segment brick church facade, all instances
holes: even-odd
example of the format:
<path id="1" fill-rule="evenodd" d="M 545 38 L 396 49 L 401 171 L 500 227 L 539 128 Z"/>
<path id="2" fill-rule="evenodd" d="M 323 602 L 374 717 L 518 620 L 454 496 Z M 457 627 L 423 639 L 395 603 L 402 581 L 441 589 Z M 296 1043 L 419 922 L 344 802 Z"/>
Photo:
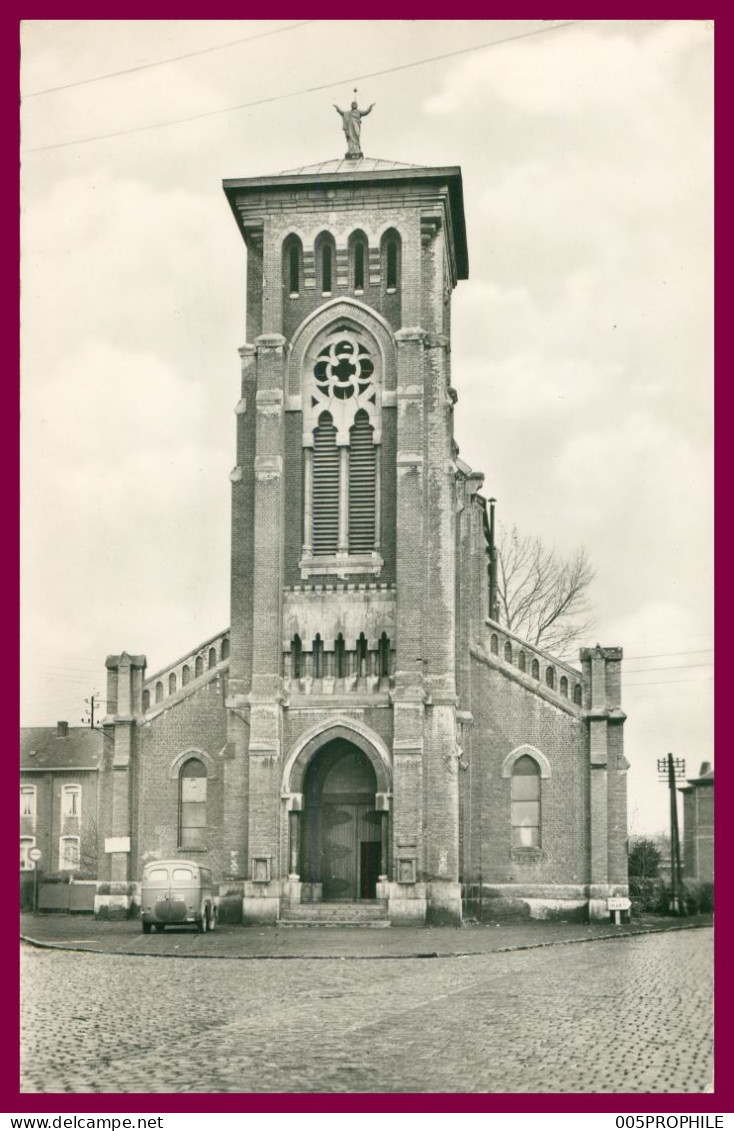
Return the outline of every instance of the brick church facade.
<path id="1" fill-rule="evenodd" d="M 469 911 L 606 916 L 608 897 L 627 894 L 626 770 L 620 690 L 621 649 L 583 648 L 577 669 L 512 635 L 490 617 L 486 501 L 480 493 L 484 477 L 459 460 L 453 432 L 457 398 L 450 371 L 451 292 L 468 274 L 461 175 L 457 168 L 424 168 L 357 156 L 274 176 L 225 181 L 224 190 L 247 251 L 247 343 L 242 347 L 232 491 L 231 627 L 151 676 L 142 654 L 109 656 L 104 751 L 99 773 L 100 880 L 123 892 L 150 859 L 179 855 L 205 861 L 220 881 L 221 908 L 244 922 L 274 922 L 308 906 L 363 902 L 382 909 L 392 923 L 457 923 Z"/>

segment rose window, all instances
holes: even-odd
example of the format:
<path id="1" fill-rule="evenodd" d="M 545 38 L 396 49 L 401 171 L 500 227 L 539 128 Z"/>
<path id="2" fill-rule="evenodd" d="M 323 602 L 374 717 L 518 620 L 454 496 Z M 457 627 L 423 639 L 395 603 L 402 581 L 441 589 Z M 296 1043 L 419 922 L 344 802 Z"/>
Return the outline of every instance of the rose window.
<path id="1" fill-rule="evenodd" d="M 374 365 L 365 346 L 357 342 L 342 338 L 333 341 L 320 351 L 314 369 L 314 376 L 317 387 L 324 398 L 328 400 L 335 397 L 343 401 L 353 397 L 358 397 L 369 389 L 374 371 Z"/>

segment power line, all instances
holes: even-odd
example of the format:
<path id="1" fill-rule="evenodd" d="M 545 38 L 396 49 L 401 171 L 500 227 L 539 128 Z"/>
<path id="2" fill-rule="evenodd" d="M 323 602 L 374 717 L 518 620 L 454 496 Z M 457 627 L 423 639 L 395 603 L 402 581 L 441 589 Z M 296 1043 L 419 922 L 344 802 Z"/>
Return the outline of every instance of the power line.
<path id="1" fill-rule="evenodd" d="M 712 647 L 707 649 L 687 650 L 681 652 L 667 653 L 658 653 L 649 655 L 637 656 L 625 656 L 625 660 L 639 660 L 655 658 L 677 657 L 683 655 L 689 655 L 704 654 L 712 652 Z"/>
<path id="2" fill-rule="evenodd" d="M 628 691 L 638 687 L 658 685 L 669 685 L 683 683 L 698 683 L 703 684 L 713 680 L 714 676 L 708 676 L 695 679 L 685 679 L 665 681 L 641 681 L 636 684 L 627 684 L 624 691 Z"/>
<path id="3" fill-rule="evenodd" d="M 450 52 L 375 71 L 350 76 L 283 94 L 275 95 L 228 107 L 172 120 L 84 138 L 21 150 L 21 153 L 35 153 L 124 136 L 203 119 L 245 109 L 252 108 L 361 81 L 460 56 L 572 25 L 579 21 L 569 20 L 549 27 L 536 29 L 500 39 L 481 43 Z"/>
<path id="4" fill-rule="evenodd" d="M 633 669 L 626 671 L 624 679 L 631 675 L 657 671 L 671 671 L 704 667 L 709 667 L 713 666 L 713 661 L 708 662 L 678 665 L 658 666 L 645 668 Z"/>
<path id="5" fill-rule="evenodd" d="M 27 99 L 84 85 L 156 67 L 162 66 L 256 40 L 290 31 L 315 22 L 311 19 L 284 27 L 273 29 L 246 37 L 168 58 L 123 69 L 49 88 L 22 94 L 22 98 Z"/>

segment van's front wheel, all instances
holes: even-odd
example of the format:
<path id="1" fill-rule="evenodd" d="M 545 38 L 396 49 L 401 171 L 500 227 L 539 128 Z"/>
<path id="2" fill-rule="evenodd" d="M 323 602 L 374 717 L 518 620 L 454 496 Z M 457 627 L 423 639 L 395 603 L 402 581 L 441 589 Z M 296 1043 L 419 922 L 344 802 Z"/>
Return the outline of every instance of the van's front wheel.
<path id="1" fill-rule="evenodd" d="M 142 926 L 142 930 L 144 934 L 150 934 L 151 932 L 152 924 L 149 922 L 143 921 Z"/>

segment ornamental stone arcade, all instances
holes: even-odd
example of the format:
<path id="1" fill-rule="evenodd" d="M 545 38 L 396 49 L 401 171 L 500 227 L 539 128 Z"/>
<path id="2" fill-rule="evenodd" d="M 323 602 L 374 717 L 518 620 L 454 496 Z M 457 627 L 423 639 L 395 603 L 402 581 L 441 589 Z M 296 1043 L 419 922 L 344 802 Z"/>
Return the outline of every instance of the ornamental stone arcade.
<path id="1" fill-rule="evenodd" d="M 273 176 L 224 181 L 224 191 L 247 251 L 246 344 L 240 349 L 241 381 L 235 409 L 236 451 L 232 474 L 231 625 L 162 671 L 146 677 L 143 655 L 109 656 L 105 758 L 101 773 L 102 880 L 137 881 L 147 860 L 179 854 L 205 861 L 220 881 L 220 913 L 234 921 L 269 922 L 365 909 L 380 922 L 460 922 L 463 915 L 518 907 L 533 914 L 606 915 L 606 899 L 626 894 L 626 779 L 620 699 L 620 648 L 583 649 L 578 669 L 517 638 L 490 618 L 483 476 L 460 461 L 454 437 L 456 394 L 450 375 L 451 297 L 455 285 L 469 276 L 461 171 L 363 158 L 352 136 L 349 157 Z"/>

